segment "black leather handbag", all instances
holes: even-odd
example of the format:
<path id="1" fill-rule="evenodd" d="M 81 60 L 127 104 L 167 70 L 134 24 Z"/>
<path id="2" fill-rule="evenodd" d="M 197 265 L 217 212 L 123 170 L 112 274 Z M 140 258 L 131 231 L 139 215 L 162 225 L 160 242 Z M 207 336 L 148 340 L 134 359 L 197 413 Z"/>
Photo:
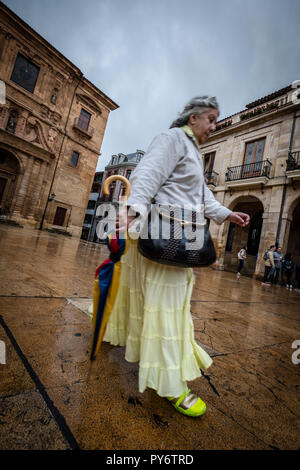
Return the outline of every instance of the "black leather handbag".
<path id="1" fill-rule="evenodd" d="M 197 212 L 191 211 L 191 220 L 186 221 L 184 217 L 184 211 L 181 212 L 181 218 L 165 215 L 159 204 L 154 204 L 151 211 L 148 215 L 148 219 L 141 231 L 138 246 L 139 252 L 145 257 L 153 261 L 163 264 L 187 268 L 188 267 L 203 267 L 208 266 L 214 263 L 216 259 L 216 254 L 214 246 L 206 221 L 199 223 L 195 222 L 197 219 Z M 203 187 L 203 203 L 204 201 L 204 185 Z M 189 226 L 188 237 L 186 227 Z M 173 214 L 170 210 L 168 214 Z M 166 221 L 164 230 L 164 220 Z"/>

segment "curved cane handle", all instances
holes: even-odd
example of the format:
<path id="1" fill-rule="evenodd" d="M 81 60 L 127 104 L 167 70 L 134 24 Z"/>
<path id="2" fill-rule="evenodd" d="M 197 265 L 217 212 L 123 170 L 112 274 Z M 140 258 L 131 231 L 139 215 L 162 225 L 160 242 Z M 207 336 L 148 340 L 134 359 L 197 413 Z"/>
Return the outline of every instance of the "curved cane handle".
<path id="1" fill-rule="evenodd" d="M 125 196 L 127 198 L 129 197 L 130 193 L 130 184 L 129 180 L 125 177 L 121 175 L 111 175 L 104 181 L 103 188 L 103 192 L 105 195 L 109 195 L 109 186 L 113 181 L 118 180 L 119 180 L 124 183 L 125 187 L 126 187 Z"/>

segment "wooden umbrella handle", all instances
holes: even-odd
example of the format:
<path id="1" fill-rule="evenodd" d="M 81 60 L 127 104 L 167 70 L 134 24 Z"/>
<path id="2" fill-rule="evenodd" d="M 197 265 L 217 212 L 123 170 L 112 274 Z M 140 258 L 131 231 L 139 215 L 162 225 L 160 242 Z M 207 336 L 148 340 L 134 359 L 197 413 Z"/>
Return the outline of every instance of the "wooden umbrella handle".
<path id="1" fill-rule="evenodd" d="M 109 195 L 109 186 L 112 182 L 116 180 L 120 180 L 123 184 L 124 183 L 126 189 L 125 192 L 125 197 L 128 198 L 130 194 L 130 184 L 129 180 L 125 177 L 121 175 L 111 175 L 104 181 L 103 188 L 103 192 L 105 195 Z"/>

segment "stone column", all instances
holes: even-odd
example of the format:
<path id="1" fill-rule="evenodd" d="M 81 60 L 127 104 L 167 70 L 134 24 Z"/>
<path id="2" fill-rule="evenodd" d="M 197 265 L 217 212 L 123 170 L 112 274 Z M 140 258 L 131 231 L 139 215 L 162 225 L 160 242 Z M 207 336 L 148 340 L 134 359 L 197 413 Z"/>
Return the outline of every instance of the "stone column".
<path id="1" fill-rule="evenodd" d="M 30 113 L 26 110 L 22 110 L 22 111 L 19 116 L 18 119 L 15 131 L 15 135 L 20 136 L 18 137 L 24 138 L 26 122 L 29 114 Z"/>
<path id="2" fill-rule="evenodd" d="M 288 244 L 289 241 L 290 229 L 293 218 L 292 217 L 288 217 L 288 214 L 283 213 L 282 220 L 280 236 L 279 240 L 279 244 L 282 248 L 282 252 L 285 253 L 287 252 Z"/>
<path id="3" fill-rule="evenodd" d="M 269 245 L 275 244 L 276 234 L 276 222 L 274 223 L 274 213 L 264 213 L 262 217 L 263 219 L 260 241 L 257 260 L 256 265 L 254 276 L 256 277 L 264 272 L 264 262 L 262 258 L 263 253 L 271 246 Z M 275 217 L 275 218 L 277 222 L 277 218 Z"/>
<path id="4" fill-rule="evenodd" d="M 16 199 L 14 210 L 12 216 L 13 219 L 19 219 L 23 217 L 23 214 L 25 199 L 27 192 L 28 188 L 34 160 L 33 157 L 28 156 L 27 159 L 27 163 L 24 174 L 21 181 Z"/>
<path id="5" fill-rule="evenodd" d="M 211 234 L 214 241 L 217 257 L 216 265 L 219 270 L 224 270 L 225 268 L 225 250 L 227 239 L 228 234 L 229 222 L 225 222 L 225 223 L 219 226 L 213 222 L 211 221 L 210 225 L 211 229 Z"/>
<path id="6" fill-rule="evenodd" d="M 43 205 L 41 204 L 43 199 L 43 195 L 45 190 L 46 182 L 46 177 L 45 179 L 48 164 L 45 162 L 41 162 L 40 172 L 38 177 L 39 189 L 37 192 L 37 206 L 36 204 L 37 209 L 35 213 L 35 218 L 40 221 L 40 220 L 42 216 Z"/>
<path id="7" fill-rule="evenodd" d="M 2 52 L 2 57 L 5 57 L 5 62 L 2 70 L 3 78 L 6 79 L 10 79 L 11 70 L 10 69 L 13 59 L 17 49 L 16 42 L 16 41 L 10 33 L 6 33 L 4 46 Z"/>
<path id="8" fill-rule="evenodd" d="M 34 158 L 34 162 L 33 166 L 29 185 L 27 190 L 26 199 L 24 206 L 25 211 L 25 215 L 30 218 L 33 218 L 37 210 L 38 202 L 38 196 L 41 189 L 41 182 L 39 177 L 41 169 L 41 160 Z"/>
<path id="9" fill-rule="evenodd" d="M 6 127 L 9 116 L 9 111 L 8 104 L 5 105 L 7 106 L 2 107 L 0 111 L 0 128 L 5 129 Z"/>

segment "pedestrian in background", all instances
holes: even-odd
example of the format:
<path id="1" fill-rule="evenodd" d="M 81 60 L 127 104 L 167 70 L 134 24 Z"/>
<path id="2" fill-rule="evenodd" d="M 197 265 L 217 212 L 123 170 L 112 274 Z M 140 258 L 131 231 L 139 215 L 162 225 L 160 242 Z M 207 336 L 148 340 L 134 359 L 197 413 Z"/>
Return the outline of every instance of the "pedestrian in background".
<path id="1" fill-rule="evenodd" d="M 294 262 L 293 262 L 291 253 L 287 253 L 284 258 L 283 263 L 283 271 L 285 275 L 286 283 L 286 288 L 291 290 L 293 289 L 292 280 L 292 275 L 294 271 Z"/>
<path id="2" fill-rule="evenodd" d="M 263 257 L 265 265 L 265 269 L 264 276 L 262 283 L 262 285 L 266 286 L 270 286 L 271 285 L 270 276 L 271 276 L 272 268 L 275 268 L 274 257 L 274 252 L 276 248 L 275 245 L 271 245 L 269 249 L 264 253 Z"/>
<path id="3" fill-rule="evenodd" d="M 237 280 L 241 279 L 240 278 L 241 272 L 244 266 L 244 262 L 247 256 L 246 254 L 247 250 L 247 246 L 244 246 L 238 253 L 238 258 L 239 262 L 237 274 Z"/>
<path id="4" fill-rule="evenodd" d="M 278 246 L 277 250 L 275 250 L 273 254 L 275 267 L 272 269 L 271 276 L 271 283 L 277 286 L 280 286 L 279 279 L 281 280 L 282 274 L 282 263 L 283 259 L 282 248 Z"/>

